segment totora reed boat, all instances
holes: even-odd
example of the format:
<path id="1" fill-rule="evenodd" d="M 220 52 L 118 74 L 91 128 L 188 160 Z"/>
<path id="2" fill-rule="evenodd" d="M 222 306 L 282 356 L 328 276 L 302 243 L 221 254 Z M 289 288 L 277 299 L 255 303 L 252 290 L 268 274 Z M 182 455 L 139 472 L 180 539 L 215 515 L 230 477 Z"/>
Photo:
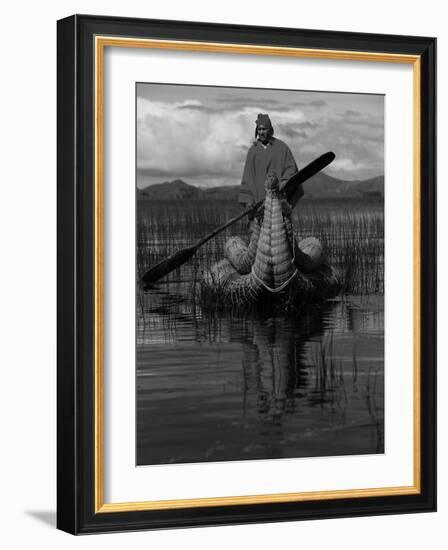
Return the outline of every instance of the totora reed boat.
<path id="1" fill-rule="evenodd" d="M 247 245 L 242 238 L 234 236 L 228 239 L 224 247 L 225 258 L 216 263 L 204 273 L 204 293 L 210 295 L 228 305 L 241 307 L 260 304 L 296 307 L 306 303 L 322 301 L 336 296 L 341 291 L 342 283 L 338 270 L 326 263 L 323 247 L 317 238 L 310 237 L 297 242 L 293 229 L 291 218 L 291 207 L 280 190 L 277 176 L 268 174 L 265 185 L 266 194 L 263 208 L 251 223 L 249 241 Z"/>

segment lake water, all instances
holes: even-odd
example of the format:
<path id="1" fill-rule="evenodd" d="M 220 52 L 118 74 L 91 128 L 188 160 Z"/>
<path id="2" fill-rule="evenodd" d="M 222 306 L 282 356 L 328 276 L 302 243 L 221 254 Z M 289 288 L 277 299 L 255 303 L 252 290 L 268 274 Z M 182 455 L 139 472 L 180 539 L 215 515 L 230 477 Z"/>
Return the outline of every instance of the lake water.
<path id="1" fill-rule="evenodd" d="M 219 257 L 222 241 L 213 248 L 203 251 L 193 264 L 185 266 L 147 292 L 139 292 L 137 299 L 136 371 L 137 425 L 137 465 L 233 460 L 348 455 L 384 452 L 384 310 L 382 293 L 346 293 L 334 300 L 305 308 L 293 315 L 265 315 L 210 309 L 197 302 L 192 285 L 201 285 L 195 268 L 211 251 Z M 174 248 L 193 241 L 178 228 L 179 234 L 171 235 Z M 153 248 L 163 246 L 159 235 L 151 234 Z"/>

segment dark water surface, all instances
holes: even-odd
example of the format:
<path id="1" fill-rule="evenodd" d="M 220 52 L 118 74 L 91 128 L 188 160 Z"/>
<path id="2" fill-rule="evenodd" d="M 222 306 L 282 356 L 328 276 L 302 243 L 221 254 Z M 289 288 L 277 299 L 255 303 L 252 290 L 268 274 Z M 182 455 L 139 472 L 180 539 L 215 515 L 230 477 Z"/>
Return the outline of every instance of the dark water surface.
<path id="1" fill-rule="evenodd" d="M 328 456 L 375 453 L 384 453 L 384 318 L 383 295 L 374 293 L 346 294 L 333 301 L 308 307 L 293 315 L 265 315 L 212 310 L 197 302 L 195 290 L 200 284 L 200 274 L 197 268 L 213 255 L 212 261 L 222 256 L 222 240 L 214 241 L 194 260 L 147 292 L 139 292 L 137 299 L 136 377 L 137 465 L 232 460 Z M 355 283 L 365 277 L 365 288 L 377 288 L 382 282 L 382 269 L 375 247 L 383 238 L 363 216 L 362 223 L 365 227 L 355 240 L 368 244 L 371 261 L 366 262 L 367 253 L 360 258 Z M 174 250 L 186 242 L 194 242 L 194 216 L 189 212 L 188 226 L 192 234 L 186 237 L 185 226 L 173 224 L 167 231 L 162 226 L 167 215 L 153 213 L 148 217 L 159 224 L 158 231 L 144 232 L 153 239 L 150 249 L 158 253 L 165 244 L 163 236 L 169 234 Z M 219 216 L 211 215 L 211 226 L 220 223 Z M 203 233 L 203 220 L 198 220 L 197 234 Z M 165 248 L 159 253 L 163 258 L 169 250 Z M 375 278 L 371 277 L 372 265 L 376 269 Z M 372 209 L 366 210 L 369 221 Z M 141 249 L 149 248 L 146 241 Z"/>

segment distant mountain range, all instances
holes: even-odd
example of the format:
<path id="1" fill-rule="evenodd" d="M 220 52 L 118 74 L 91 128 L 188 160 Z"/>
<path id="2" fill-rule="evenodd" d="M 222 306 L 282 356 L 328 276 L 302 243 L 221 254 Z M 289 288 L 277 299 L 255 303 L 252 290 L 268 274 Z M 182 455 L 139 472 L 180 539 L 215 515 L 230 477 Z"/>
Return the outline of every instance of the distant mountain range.
<path id="1" fill-rule="evenodd" d="M 305 197 L 322 198 L 349 198 L 384 197 L 384 176 L 378 176 L 367 180 L 355 181 L 347 181 L 338 179 L 321 172 L 304 183 Z M 237 200 L 239 192 L 239 185 L 233 186 L 223 186 L 204 189 L 187 183 L 180 179 L 148 186 L 142 189 L 138 189 L 138 195 L 140 199 L 161 200 L 177 199 L 188 200 Z"/>

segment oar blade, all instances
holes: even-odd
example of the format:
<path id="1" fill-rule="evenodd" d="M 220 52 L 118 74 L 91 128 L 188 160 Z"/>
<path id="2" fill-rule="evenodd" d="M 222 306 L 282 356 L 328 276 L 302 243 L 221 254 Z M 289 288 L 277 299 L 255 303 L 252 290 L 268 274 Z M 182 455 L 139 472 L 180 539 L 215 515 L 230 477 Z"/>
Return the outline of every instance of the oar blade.
<path id="1" fill-rule="evenodd" d="M 187 261 L 195 254 L 198 247 L 195 246 L 180 250 L 171 255 L 163 261 L 147 270 L 141 278 L 141 283 L 143 288 L 147 288 L 174 270 L 182 265 Z"/>

